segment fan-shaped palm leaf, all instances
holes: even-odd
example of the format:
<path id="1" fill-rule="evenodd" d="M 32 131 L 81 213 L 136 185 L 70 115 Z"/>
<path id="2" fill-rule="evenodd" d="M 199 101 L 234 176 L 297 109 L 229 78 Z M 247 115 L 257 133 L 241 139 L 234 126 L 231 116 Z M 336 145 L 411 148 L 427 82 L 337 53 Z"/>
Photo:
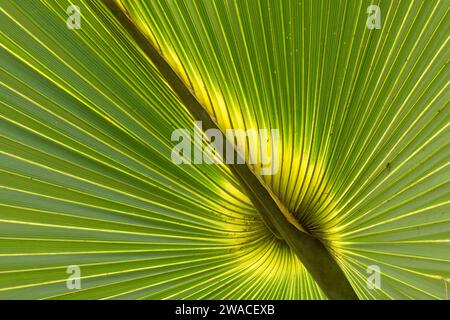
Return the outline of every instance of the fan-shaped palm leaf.
<path id="1" fill-rule="evenodd" d="M 320 280 L 327 275 L 318 257 L 330 257 L 329 271 L 342 270 L 359 298 L 447 298 L 447 280 L 450 276 L 449 152 L 448 29 L 449 1 L 380 1 L 382 29 L 369 30 L 366 26 L 368 1 L 119 1 L 77 1 L 82 15 L 81 29 L 66 28 L 68 1 L 43 0 L 39 1 L 5 1 L 1 3 L 0 207 L 0 298 L 123 298 L 210 298 L 305 299 L 335 297 L 332 282 Z M 279 172 L 272 176 L 255 177 L 247 166 L 194 164 L 178 166 L 171 161 L 171 133 L 178 128 L 192 128 L 200 113 L 221 129 L 278 128 L 280 132 Z M 82 288 L 71 291 L 66 287 L 67 265 L 81 266 Z M 366 286 L 367 268 L 373 264 L 381 270 L 381 288 L 372 291 Z M 153 48 L 181 78 L 169 77 L 146 48 Z M 314 239 L 325 248 L 323 253 L 303 251 L 308 247 L 304 239 Z M 190 105 L 180 90 L 200 102 L 196 107 Z"/>

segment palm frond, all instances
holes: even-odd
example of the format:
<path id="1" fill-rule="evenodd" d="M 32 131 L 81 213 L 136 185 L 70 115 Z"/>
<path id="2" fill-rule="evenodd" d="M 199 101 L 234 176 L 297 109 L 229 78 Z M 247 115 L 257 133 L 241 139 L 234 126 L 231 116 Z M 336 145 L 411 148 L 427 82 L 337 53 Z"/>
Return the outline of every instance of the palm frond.
<path id="1" fill-rule="evenodd" d="M 175 165 L 170 159 L 173 129 L 192 128 L 193 115 L 135 40 L 101 1 L 78 1 L 82 17 L 82 29 L 71 30 L 66 27 L 68 1 L 43 0 L 39 1 L 6 1 L 1 4 L 0 201 L 0 298 L 27 298 L 98 299 L 115 298 L 318 299 L 327 297 L 285 242 L 277 240 L 267 228 L 235 175 L 224 165 Z M 279 173 L 261 178 L 302 226 L 327 246 L 361 299 L 444 299 L 448 297 L 446 281 L 450 278 L 449 149 L 448 30 L 449 1 L 378 1 L 382 14 L 382 29 L 370 30 L 366 27 L 368 1 L 120 1 L 122 8 L 177 73 L 221 129 L 280 128 Z M 66 286 L 68 265 L 80 265 L 82 274 L 82 289 L 70 291 Z M 378 265 L 383 276 L 380 290 L 367 289 L 367 267 Z"/>

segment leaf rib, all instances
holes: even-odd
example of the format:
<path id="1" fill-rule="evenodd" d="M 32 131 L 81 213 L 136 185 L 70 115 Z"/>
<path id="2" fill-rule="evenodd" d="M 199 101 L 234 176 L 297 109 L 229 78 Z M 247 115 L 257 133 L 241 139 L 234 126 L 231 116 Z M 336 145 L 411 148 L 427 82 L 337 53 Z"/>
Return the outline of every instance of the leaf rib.
<path id="1" fill-rule="evenodd" d="M 324 292 L 331 299 L 358 299 L 356 294 L 345 274 L 324 244 L 320 240 L 305 232 L 279 200 L 273 192 L 266 188 L 260 178 L 256 176 L 247 164 L 239 164 L 239 160 L 237 164 L 227 164 L 230 169 L 242 186 L 263 220 L 276 237 L 285 241 L 307 269 Z M 196 121 L 202 121 L 203 130 L 214 128 L 220 130 L 206 110 L 165 59 L 127 15 L 115 0 L 101 0 L 121 24 L 152 62 L 192 115 Z M 234 149 L 235 157 L 241 157 L 231 142 L 225 139 L 226 147 Z"/>

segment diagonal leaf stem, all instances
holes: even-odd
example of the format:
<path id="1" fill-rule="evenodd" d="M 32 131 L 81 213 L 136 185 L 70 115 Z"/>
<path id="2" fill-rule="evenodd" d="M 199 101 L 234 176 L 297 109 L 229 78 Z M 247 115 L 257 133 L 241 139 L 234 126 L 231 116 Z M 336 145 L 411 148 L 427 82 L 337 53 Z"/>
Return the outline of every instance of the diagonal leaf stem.
<path id="1" fill-rule="evenodd" d="M 285 241 L 301 261 L 327 296 L 331 299 L 359 299 L 342 270 L 330 252 L 320 240 L 305 232 L 301 229 L 281 202 L 262 182 L 253 172 L 247 164 L 235 164 L 227 164 L 248 195 L 264 222 L 276 237 Z M 165 59 L 127 15 L 115 0 L 102 0 L 103 2 L 152 62 L 192 115 L 196 121 L 202 121 L 203 129 L 206 130 L 212 128 L 219 129 L 217 125 L 206 110 Z M 225 139 L 226 147 L 234 149 L 235 157 L 240 157 L 233 143 Z"/>

